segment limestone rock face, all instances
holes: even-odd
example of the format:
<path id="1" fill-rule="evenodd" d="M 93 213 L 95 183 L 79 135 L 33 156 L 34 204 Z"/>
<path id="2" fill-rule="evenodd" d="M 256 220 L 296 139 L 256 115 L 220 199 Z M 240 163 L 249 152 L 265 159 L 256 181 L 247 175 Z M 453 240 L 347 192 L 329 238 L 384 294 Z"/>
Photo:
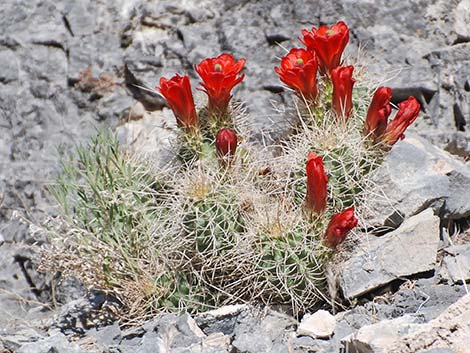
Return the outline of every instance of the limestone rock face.
<path id="1" fill-rule="evenodd" d="M 172 112 L 168 108 L 161 111 L 147 112 L 139 102 L 131 109 L 131 119 L 123 122 L 116 128 L 116 133 L 121 144 L 136 157 L 144 161 L 148 162 L 157 169 L 164 166 L 173 160 L 177 151 L 176 139 L 177 135 L 176 123 Z"/>

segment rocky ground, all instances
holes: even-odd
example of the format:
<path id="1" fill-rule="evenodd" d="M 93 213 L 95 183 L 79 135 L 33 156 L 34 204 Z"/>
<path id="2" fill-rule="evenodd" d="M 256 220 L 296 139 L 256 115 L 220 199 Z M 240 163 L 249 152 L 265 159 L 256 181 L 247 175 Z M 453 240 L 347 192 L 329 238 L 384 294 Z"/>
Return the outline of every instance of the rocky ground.
<path id="1" fill-rule="evenodd" d="M 5 0 L 0 7 L 0 240 L 0 352 L 362 352 L 468 352 L 470 332 L 470 302 L 467 285 L 470 280 L 470 167 L 470 136 L 465 125 L 470 119 L 470 0 L 373 1 L 223 0 L 146 1 L 140 0 L 93 1 Z M 422 101 L 424 114 L 410 135 L 395 147 L 380 172 L 381 190 L 390 200 L 372 202 L 369 222 L 397 229 L 381 237 L 372 237 L 351 255 L 338 277 L 338 288 L 357 307 L 344 311 L 312 313 L 301 322 L 268 308 L 240 306 L 228 307 L 196 317 L 165 315 L 134 329 L 121 328 L 110 318 L 100 318 L 101 308 L 114 306 L 112 300 L 100 293 L 87 293 L 73 280 L 63 282 L 37 273 L 38 255 L 33 245 L 42 243 L 30 226 L 56 211 L 46 189 L 57 174 L 59 156 L 90 137 L 100 126 L 119 126 L 125 140 L 138 129 L 133 122 L 123 124 L 138 97 L 148 109 L 162 109 L 164 103 L 156 97 L 139 97 L 125 87 L 125 63 L 138 79 L 154 87 L 160 76 L 185 71 L 195 80 L 193 65 L 205 57 L 227 51 L 247 59 L 246 80 L 235 96 L 246 103 L 257 131 L 269 131 L 274 139 L 285 127 L 283 109 L 292 102 L 272 70 L 286 47 L 294 46 L 300 29 L 345 20 L 351 29 L 351 43 L 346 51 L 353 59 L 364 46 L 370 61 L 371 79 L 394 87 L 394 101 L 412 94 Z M 155 129 L 165 128 L 152 123 Z"/>

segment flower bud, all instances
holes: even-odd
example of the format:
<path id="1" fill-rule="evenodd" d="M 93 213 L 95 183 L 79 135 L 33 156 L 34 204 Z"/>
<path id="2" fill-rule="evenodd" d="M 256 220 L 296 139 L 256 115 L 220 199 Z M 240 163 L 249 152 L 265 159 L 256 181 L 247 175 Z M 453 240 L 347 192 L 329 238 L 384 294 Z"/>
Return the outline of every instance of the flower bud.
<path id="1" fill-rule="evenodd" d="M 237 146 L 238 139 L 236 133 L 232 129 L 228 128 L 222 128 L 217 132 L 216 136 L 215 145 L 217 153 L 223 163 L 229 163 L 233 158 L 235 154 Z"/>
<path id="2" fill-rule="evenodd" d="M 368 110 L 364 128 L 364 135 L 371 135 L 371 136 L 375 142 L 382 136 L 386 129 L 389 117 L 391 113 L 391 107 L 390 102 L 392 94 L 391 88 L 385 87 L 379 87 L 375 92 Z"/>
<path id="3" fill-rule="evenodd" d="M 354 207 L 350 207 L 342 212 L 336 214 L 331 218 L 324 236 L 324 244 L 330 248 L 334 248 L 345 240 L 347 234 L 357 225 L 358 221 L 354 215 Z"/>
<path id="4" fill-rule="evenodd" d="M 310 152 L 306 166 L 307 184 L 306 207 L 311 210 L 319 214 L 325 210 L 327 198 L 327 187 L 328 177 L 325 172 L 322 157 L 312 152 Z"/>
<path id="5" fill-rule="evenodd" d="M 186 74 L 184 77 L 177 74 L 169 80 L 162 77 L 160 80 L 160 87 L 157 88 L 167 101 L 175 116 L 176 117 L 178 126 L 183 126 L 187 128 L 192 128 L 198 125 L 198 118 L 191 89 L 189 78 Z"/>
<path id="6" fill-rule="evenodd" d="M 352 110 L 353 105 L 352 100 L 352 92 L 355 81 L 352 77 L 354 67 L 352 66 L 343 67 L 339 66 L 331 71 L 331 78 L 333 85 L 332 107 L 338 117 L 346 120 L 350 117 Z"/>

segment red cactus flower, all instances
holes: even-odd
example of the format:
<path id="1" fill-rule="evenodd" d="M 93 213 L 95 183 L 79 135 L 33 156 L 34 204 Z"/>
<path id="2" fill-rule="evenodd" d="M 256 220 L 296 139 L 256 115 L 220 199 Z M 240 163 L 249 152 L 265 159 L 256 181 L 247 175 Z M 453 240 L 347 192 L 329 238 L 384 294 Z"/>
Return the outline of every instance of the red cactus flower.
<path id="1" fill-rule="evenodd" d="M 291 88 L 295 90 L 299 95 L 304 97 L 307 101 L 314 101 L 318 94 L 317 85 L 317 72 L 318 64 L 316 56 L 314 52 L 299 48 L 294 48 L 285 56 L 281 59 L 281 67 L 275 67 L 275 71 L 280 77 L 281 81 Z"/>
<path id="2" fill-rule="evenodd" d="M 329 223 L 326 231 L 324 235 L 324 244 L 330 248 L 334 248 L 345 240 L 346 235 L 358 224 L 358 220 L 354 217 L 354 207 L 350 207 L 342 212 L 333 215 Z"/>
<path id="3" fill-rule="evenodd" d="M 381 86 L 375 92 L 368 110 L 364 128 L 364 134 L 369 136 L 369 133 L 376 142 L 382 135 L 385 131 L 388 122 L 388 118 L 391 113 L 391 107 L 390 102 L 392 94 L 391 88 Z"/>
<path id="4" fill-rule="evenodd" d="M 383 135 L 382 141 L 386 144 L 390 146 L 396 143 L 399 139 L 403 139 L 405 137 L 404 132 L 410 124 L 411 124 L 415 121 L 419 114 L 420 110 L 420 104 L 414 97 L 410 96 L 407 100 L 402 102 L 398 104 L 399 110 L 393 120 L 389 122 Z"/>
<path id="5" fill-rule="evenodd" d="M 322 157 L 313 152 L 309 152 L 308 159 L 306 165 L 307 184 L 306 207 L 311 210 L 319 214 L 325 210 L 327 198 L 327 187 L 328 177 L 325 172 Z"/>
<path id="6" fill-rule="evenodd" d="M 313 26 L 311 32 L 306 30 L 302 30 L 303 39 L 298 39 L 310 50 L 314 50 L 317 54 L 320 66 L 320 72 L 323 74 L 328 74 L 333 69 L 340 65 L 342 54 L 349 40 L 349 27 L 343 22 L 341 21 L 331 27 L 325 26 L 320 26 L 318 29 Z"/>
<path id="7" fill-rule="evenodd" d="M 347 120 L 349 118 L 352 111 L 353 104 L 352 103 L 352 91 L 355 81 L 352 77 L 354 67 L 350 66 L 344 67 L 340 66 L 335 68 L 331 71 L 331 78 L 333 86 L 332 106 L 338 117 L 343 117 Z"/>
<path id="8" fill-rule="evenodd" d="M 190 81 L 188 76 L 180 76 L 177 74 L 169 80 L 162 77 L 160 80 L 160 87 L 157 88 L 167 101 L 175 116 L 176 117 L 178 126 L 183 126 L 187 128 L 192 128 L 198 125 L 198 118 L 191 89 Z"/>
<path id="9" fill-rule="evenodd" d="M 228 128 L 222 128 L 217 132 L 216 137 L 215 144 L 217 152 L 219 156 L 224 162 L 228 162 L 232 159 L 235 154 L 237 146 L 238 139 L 236 133 L 232 129 Z"/>
<path id="10" fill-rule="evenodd" d="M 244 79 L 244 74 L 237 77 L 245 65 L 246 59 L 241 59 L 235 62 L 235 61 L 232 55 L 224 53 L 217 57 L 204 59 L 200 64 L 195 66 L 195 69 L 201 78 L 203 82 L 201 83 L 202 89 L 209 97 L 208 108 L 211 112 L 218 113 L 226 113 L 231 96 L 231 90 Z"/>

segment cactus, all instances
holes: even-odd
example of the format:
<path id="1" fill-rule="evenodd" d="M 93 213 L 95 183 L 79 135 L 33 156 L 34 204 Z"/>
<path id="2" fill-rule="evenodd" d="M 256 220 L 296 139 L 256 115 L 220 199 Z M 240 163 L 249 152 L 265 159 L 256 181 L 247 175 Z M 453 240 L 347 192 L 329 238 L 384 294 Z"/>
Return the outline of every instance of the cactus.
<path id="1" fill-rule="evenodd" d="M 323 301 L 331 302 L 328 292 L 327 278 L 328 266 L 337 261 L 337 247 L 358 222 L 354 215 L 367 206 L 367 195 L 373 171 L 380 165 L 385 154 L 417 115 L 415 100 L 405 102 L 397 124 L 386 124 L 391 110 L 385 97 L 372 113 L 367 113 L 373 91 L 364 84 L 362 67 L 355 80 L 351 78 L 352 66 L 339 68 L 341 53 L 349 34 L 343 22 L 332 27 L 332 48 L 318 55 L 307 50 L 319 50 L 314 38 L 322 33 L 304 31 L 305 44 L 313 49 L 298 49 L 290 51 L 276 70 L 284 83 L 294 90 L 297 117 L 294 129 L 274 148 L 253 143 L 239 131 L 246 131 L 246 126 L 240 125 L 243 110 L 230 104 L 231 89 L 245 77 L 239 75 L 245 60 L 236 61 L 228 54 L 204 60 L 197 68 L 210 104 L 198 111 L 194 104 L 188 76 L 176 76 L 169 80 L 161 79 L 160 90 L 174 111 L 179 127 L 179 164 L 156 171 L 127 153 L 111 134 L 101 134 L 86 147 L 79 148 L 75 158 L 64 163 L 64 171 L 53 192 L 63 211 L 46 229 L 52 240 L 52 246 L 44 252 L 43 269 L 57 270 L 80 277 L 91 286 L 115 293 L 124 305 L 126 319 L 140 317 L 159 311 L 200 311 L 229 303 L 259 301 L 269 304 L 289 305 L 295 315 Z M 384 127 L 380 132 L 363 127 L 367 115 L 367 125 Z M 316 158 L 312 174 L 305 173 L 312 158 Z M 330 51 L 337 56 L 325 57 Z"/>

